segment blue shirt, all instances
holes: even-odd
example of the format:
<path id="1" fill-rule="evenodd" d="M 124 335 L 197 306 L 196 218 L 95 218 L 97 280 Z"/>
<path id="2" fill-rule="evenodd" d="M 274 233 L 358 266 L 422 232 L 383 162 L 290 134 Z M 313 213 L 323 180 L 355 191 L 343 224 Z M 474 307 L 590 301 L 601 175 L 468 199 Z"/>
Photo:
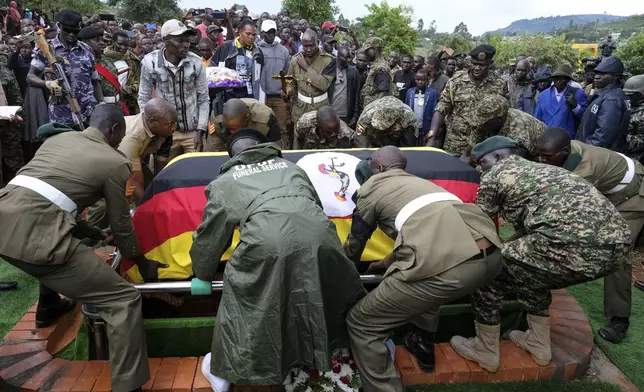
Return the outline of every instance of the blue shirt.
<path id="1" fill-rule="evenodd" d="M 82 42 L 78 41 L 76 45 L 70 48 L 65 45 L 60 40 L 58 35 L 50 42 L 54 50 L 54 56 L 65 59 L 63 66 L 64 71 L 71 85 L 72 92 L 79 104 L 81 118 L 88 118 L 91 114 L 94 108 L 94 90 L 92 80 L 100 80 L 95 68 L 95 58 L 93 52 L 89 46 Z M 51 96 L 49 104 L 49 111 L 50 121 L 59 123 L 70 126 L 75 125 L 72 115 L 71 105 L 67 102 L 67 98 L 63 97 L 58 98 Z M 50 66 L 45 56 L 39 49 L 35 49 L 33 59 L 30 65 L 41 71 Z"/>

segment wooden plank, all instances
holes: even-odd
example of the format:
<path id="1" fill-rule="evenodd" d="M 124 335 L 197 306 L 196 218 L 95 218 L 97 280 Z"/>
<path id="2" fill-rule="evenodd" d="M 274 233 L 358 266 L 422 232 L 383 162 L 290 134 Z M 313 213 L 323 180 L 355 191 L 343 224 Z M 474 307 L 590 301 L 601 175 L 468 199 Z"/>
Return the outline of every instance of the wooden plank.
<path id="1" fill-rule="evenodd" d="M 67 368 L 60 379 L 55 383 L 50 392 L 69 392 L 80 376 L 84 368 L 89 362 L 79 361 L 72 361 Z"/>
<path id="2" fill-rule="evenodd" d="M 174 357 L 170 357 L 168 358 L 163 358 L 155 381 L 153 386 L 152 391 L 157 392 L 172 392 L 172 387 L 174 380 L 174 378 L 178 368 L 180 358 Z"/>
<path id="3" fill-rule="evenodd" d="M 150 379 L 142 386 L 143 391 L 150 391 L 152 388 L 158 372 L 159 368 L 161 364 L 162 358 L 150 358 L 149 360 L 150 374 Z"/>
<path id="4" fill-rule="evenodd" d="M 199 360 L 195 357 L 188 357 L 186 358 L 181 358 L 179 364 L 174 380 L 172 387 L 172 392 L 191 392 Z"/>
<path id="5" fill-rule="evenodd" d="M 45 351 L 40 352 L 26 358 L 19 362 L 1 371 L 0 372 L 0 378 L 5 379 L 10 379 L 18 376 L 24 372 L 35 367 L 52 360 L 51 355 Z"/>
<path id="6" fill-rule="evenodd" d="M 69 364 L 69 362 L 58 358 L 55 358 L 50 362 L 36 374 L 21 386 L 21 390 L 37 391 L 63 370 L 63 368 Z"/>
<path id="7" fill-rule="evenodd" d="M 84 368 L 81 374 L 69 392 L 87 392 L 91 391 L 93 387 L 101 373 L 105 364 L 105 361 L 89 361 Z"/>

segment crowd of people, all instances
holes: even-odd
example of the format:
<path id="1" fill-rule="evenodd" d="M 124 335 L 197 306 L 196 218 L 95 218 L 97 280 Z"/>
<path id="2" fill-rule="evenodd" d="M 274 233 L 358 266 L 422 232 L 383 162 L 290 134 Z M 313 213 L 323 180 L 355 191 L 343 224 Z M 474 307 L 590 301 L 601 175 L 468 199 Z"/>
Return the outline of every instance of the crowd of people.
<path id="1" fill-rule="evenodd" d="M 509 337 L 544 367 L 551 361 L 549 315 L 550 291 L 604 277 L 606 325 L 598 334 L 608 342 L 619 343 L 627 334 L 631 309 L 632 268 L 629 256 L 644 225 L 644 75 L 630 76 L 609 45 L 600 58 L 586 61 L 581 84 L 572 64 L 542 64 L 529 54 L 521 55 L 506 69 L 494 66 L 495 47 L 482 43 L 467 53 L 439 52 L 427 56 L 383 51 L 387 44 L 373 32 L 361 43 L 353 31 L 328 21 L 317 27 L 286 12 L 255 16 L 234 4 L 229 10 L 192 9 L 181 19 L 167 20 L 162 25 L 104 17 L 86 17 L 70 9 L 58 11 L 50 23 L 46 16 L 13 3 L 3 13 L 3 37 L 0 46 L 0 106 L 17 107 L 0 120 L 1 171 L 0 210 L 0 258 L 41 280 L 36 325 L 45 328 L 80 301 L 93 307 L 108 325 L 112 387 L 115 392 L 139 391 L 149 375 L 139 293 L 95 255 L 87 241 L 114 242 L 125 257 L 135 262 L 145 281 L 154 281 L 165 264 L 147 259 L 138 244 L 130 216 L 130 201 L 141 201 L 146 186 L 171 158 L 196 151 L 227 152 L 232 157 L 206 191 L 207 205 L 191 250 L 195 291 L 207 290 L 236 226 L 242 240 L 227 264 L 223 295 L 213 339 L 215 354 L 204 371 L 216 391 L 226 391 L 230 384 L 281 384 L 294 364 L 302 364 L 321 371 L 329 370 L 331 350 L 340 344 L 351 347 L 366 392 L 404 390 L 385 343 L 395 328 L 413 323 L 403 342 L 425 372 L 434 369 L 434 341 L 440 305 L 470 295 L 476 318 L 476 337 L 452 337 L 455 352 L 493 373 L 498 369 L 502 299 L 513 292 L 527 309 L 528 330 L 510 332 Z M 356 194 L 351 233 L 343 248 L 305 172 L 280 156 L 283 149 L 378 148 L 355 172 L 361 186 Z M 433 146 L 483 173 L 476 204 L 468 204 L 436 185 L 407 173 L 404 147 Z M 385 274 L 381 284 L 367 295 L 354 264 L 378 226 L 396 242 L 394 251 L 367 271 Z M 266 284 L 275 273 L 292 290 L 286 306 L 272 306 L 276 313 L 257 312 L 256 302 L 281 301 L 282 288 Z M 234 87 L 212 86 L 208 77 L 211 68 L 233 69 L 242 83 Z M 514 236 L 502 243 L 494 222 L 499 217 L 515 228 Z M 16 283 L 4 282 L 0 289 L 14 289 Z M 269 327 L 286 335 L 267 333 Z M 255 294 L 246 298 L 250 284 Z"/>

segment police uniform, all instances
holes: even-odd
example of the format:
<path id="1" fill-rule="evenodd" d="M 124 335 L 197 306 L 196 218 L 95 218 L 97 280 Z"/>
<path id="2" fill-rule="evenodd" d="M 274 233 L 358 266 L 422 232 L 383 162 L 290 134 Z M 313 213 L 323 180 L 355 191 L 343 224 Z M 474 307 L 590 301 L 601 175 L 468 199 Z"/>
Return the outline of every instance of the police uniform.
<path id="1" fill-rule="evenodd" d="M 294 149 L 324 149 L 353 148 L 353 139 L 355 133 L 344 121 L 340 120 L 340 127 L 338 135 L 335 137 L 325 139 L 319 135 L 317 121 L 317 112 L 308 112 L 301 116 L 295 128 L 295 134 Z"/>
<path id="2" fill-rule="evenodd" d="M 630 102 L 622 90 L 615 83 L 602 88 L 589 99 L 588 107 L 582 118 L 576 136 L 577 140 L 600 147 L 608 148 L 614 151 L 623 152 L 626 147 L 626 141 L 631 113 Z M 618 76 L 624 73 L 623 63 L 616 57 L 604 57 L 600 64 L 595 68 L 595 72 L 613 74 Z"/>
<path id="3" fill-rule="evenodd" d="M 66 296 L 92 306 L 110 327 L 108 331 L 112 388 L 116 392 L 128 392 L 142 386 L 149 378 L 149 369 L 141 309 L 141 297 L 137 290 L 118 275 L 90 248 L 80 243 L 82 238 L 101 239 L 100 231 L 83 220 L 76 220 L 77 213 L 102 198 L 106 199 L 109 222 L 117 244 L 124 257 L 132 258 L 141 254 L 130 217 L 128 201 L 125 196 L 125 189 L 131 170 L 128 160 L 108 145 L 105 136 L 97 129 L 89 128 L 82 132 L 67 132 L 48 138 L 40 148 L 36 155 L 0 193 L 0 257 L 38 279 L 47 287 Z"/>
<path id="4" fill-rule="evenodd" d="M 507 83 L 502 78 L 491 72 L 481 81 L 475 81 L 471 75 L 471 71 L 457 73 L 451 78 L 442 92 L 436 111 L 445 116 L 446 131 L 443 149 L 452 155 L 459 155 L 467 148 L 469 138 L 474 129 L 472 123 L 477 120 L 473 117 L 474 109 L 484 96 L 491 94 L 497 94 L 509 99 Z M 495 49 L 488 45 L 480 45 L 469 54 L 480 61 L 492 61 L 495 54 Z"/>
<path id="5" fill-rule="evenodd" d="M 629 225 L 630 231 L 630 242 L 634 245 L 644 225 L 644 185 L 642 180 L 644 176 L 644 167 L 638 162 L 610 150 L 582 143 L 578 141 L 571 141 L 571 151 L 566 160 L 563 167 L 588 181 L 611 201 Z M 628 318 L 631 313 L 631 288 L 632 268 L 631 263 L 627 261 L 615 274 L 608 276 L 604 279 L 604 313 L 610 319 L 611 317 Z"/>
<path id="6" fill-rule="evenodd" d="M 295 98 L 291 112 L 291 119 L 293 124 L 297 124 L 300 116 L 307 112 L 314 111 L 324 106 L 329 106 L 331 101 L 329 94 L 336 76 L 336 61 L 333 56 L 320 50 L 311 58 L 306 58 L 302 51 L 291 57 L 288 74 L 293 76 L 293 82 L 289 86 L 289 94 Z M 304 58 L 309 65 L 306 71 L 297 63 L 297 58 Z"/>
<path id="7" fill-rule="evenodd" d="M 372 62 L 364 84 L 360 93 L 360 104 L 363 109 L 372 102 L 380 98 L 391 95 L 393 96 L 397 95 L 397 89 L 393 83 L 393 78 L 390 67 L 384 58 L 380 56 Z M 383 40 L 377 37 L 371 37 L 365 41 L 363 48 L 366 51 L 370 49 L 381 49 L 385 46 Z"/>
<path id="8" fill-rule="evenodd" d="M 22 142 L 21 127 L 6 120 L 0 120 L 0 188 L 4 185 L 4 181 L 9 181 L 13 176 L 24 164 L 21 142 Z M 23 102 L 18 83 L 12 71 L 7 66 L 8 58 L 5 54 L 0 54 L 0 106 L 22 106 Z M 2 175 L 4 170 L 6 176 Z"/>
<path id="9" fill-rule="evenodd" d="M 248 108 L 250 116 L 245 128 L 255 129 L 264 135 L 268 137 L 269 141 L 275 141 L 280 140 L 281 131 L 273 110 L 264 104 L 257 100 L 252 98 L 241 98 Z M 211 115 L 211 120 L 214 125 L 211 129 L 213 131 L 207 137 L 204 147 L 204 151 L 215 152 L 227 151 L 227 143 L 230 136 L 230 132 L 224 124 L 222 115 L 215 116 Z"/>
<path id="10" fill-rule="evenodd" d="M 440 305 L 465 296 L 480 286 L 491 281 L 502 268 L 501 252 L 495 249 L 501 246 L 493 221 L 475 204 L 464 204 L 459 198 L 433 183 L 407 173 L 401 169 L 393 169 L 373 176 L 364 183 L 358 191 L 355 219 L 360 219 L 370 227 L 379 227 L 395 242 L 393 254 L 395 259 L 386 272 L 382 282 L 349 312 L 347 320 L 352 352 L 361 375 L 364 392 L 404 392 L 403 384 L 384 342 L 394 329 L 411 322 L 423 330 L 436 332 Z"/>
<path id="11" fill-rule="evenodd" d="M 356 147 L 379 147 L 387 145 L 392 145 L 399 146 L 404 136 L 410 133 L 418 137 L 418 121 L 414 111 L 394 96 L 386 96 L 371 103 L 365 107 L 358 121 L 356 128 Z"/>
<path id="12" fill-rule="evenodd" d="M 90 47 L 83 42 L 78 41 L 73 47 L 67 47 L 57 35 L 50 43 L 52 55 L 65 59 L 63 69 L 71 85 L 73 96 L 78 100 L 81 122 L 89 118 L 94 108 L 94 89 L 93 82 L 100 79 L 95 67 L 95 57 Z M 56 97 L 52 95 L 49 101 L 49 117 L 51 121 L 78 128 L 78 124 L 73 119 L 71 106 L 65 97 Z M 82 16 L 73 10 L 66 9 L 58 12 L 55 16 L 57 21 L 64 27 L 79 30 L 81 30 Z M 44 54 L 36 48 L 31 66 L 41 72 L 50 65 Z"/>

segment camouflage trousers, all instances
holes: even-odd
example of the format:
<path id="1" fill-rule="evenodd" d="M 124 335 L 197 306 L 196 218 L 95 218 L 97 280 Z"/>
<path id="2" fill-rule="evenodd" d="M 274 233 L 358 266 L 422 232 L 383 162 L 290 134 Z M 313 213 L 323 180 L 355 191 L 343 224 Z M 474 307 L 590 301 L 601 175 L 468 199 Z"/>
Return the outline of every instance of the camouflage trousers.
<path id="1" fill-rule="evenodd" d="M 629 244 L 622 244 L 598 246 L 563 246 L 559 244 L 550 243 L 538 235 L 527 235 L 503 245 L 504 266 L 500 274 L 490 284 L 475 291 L 471 296 L 472 304 L 477 322 L 488 325 L 496 325 L 501 323 L 501 314 L 503 299 L 507 294 L 515 293 L 519 301 L 529 314 L 547 317 L 552 298 L 551 291 L 594 280 L 608 275 L 616 271 L 628 258 Z M 581 260 L 585 262 L 581 265 L 577 264 Z"/>
<path id="2" fill-rule="evenodd" d="M 22 143 L 21 128 L 14 124 L 4 121 L 0 121 L 0 187 L 4 186 L 4 181 L 9 181 L 24 164 L 22 148 Z"/>

